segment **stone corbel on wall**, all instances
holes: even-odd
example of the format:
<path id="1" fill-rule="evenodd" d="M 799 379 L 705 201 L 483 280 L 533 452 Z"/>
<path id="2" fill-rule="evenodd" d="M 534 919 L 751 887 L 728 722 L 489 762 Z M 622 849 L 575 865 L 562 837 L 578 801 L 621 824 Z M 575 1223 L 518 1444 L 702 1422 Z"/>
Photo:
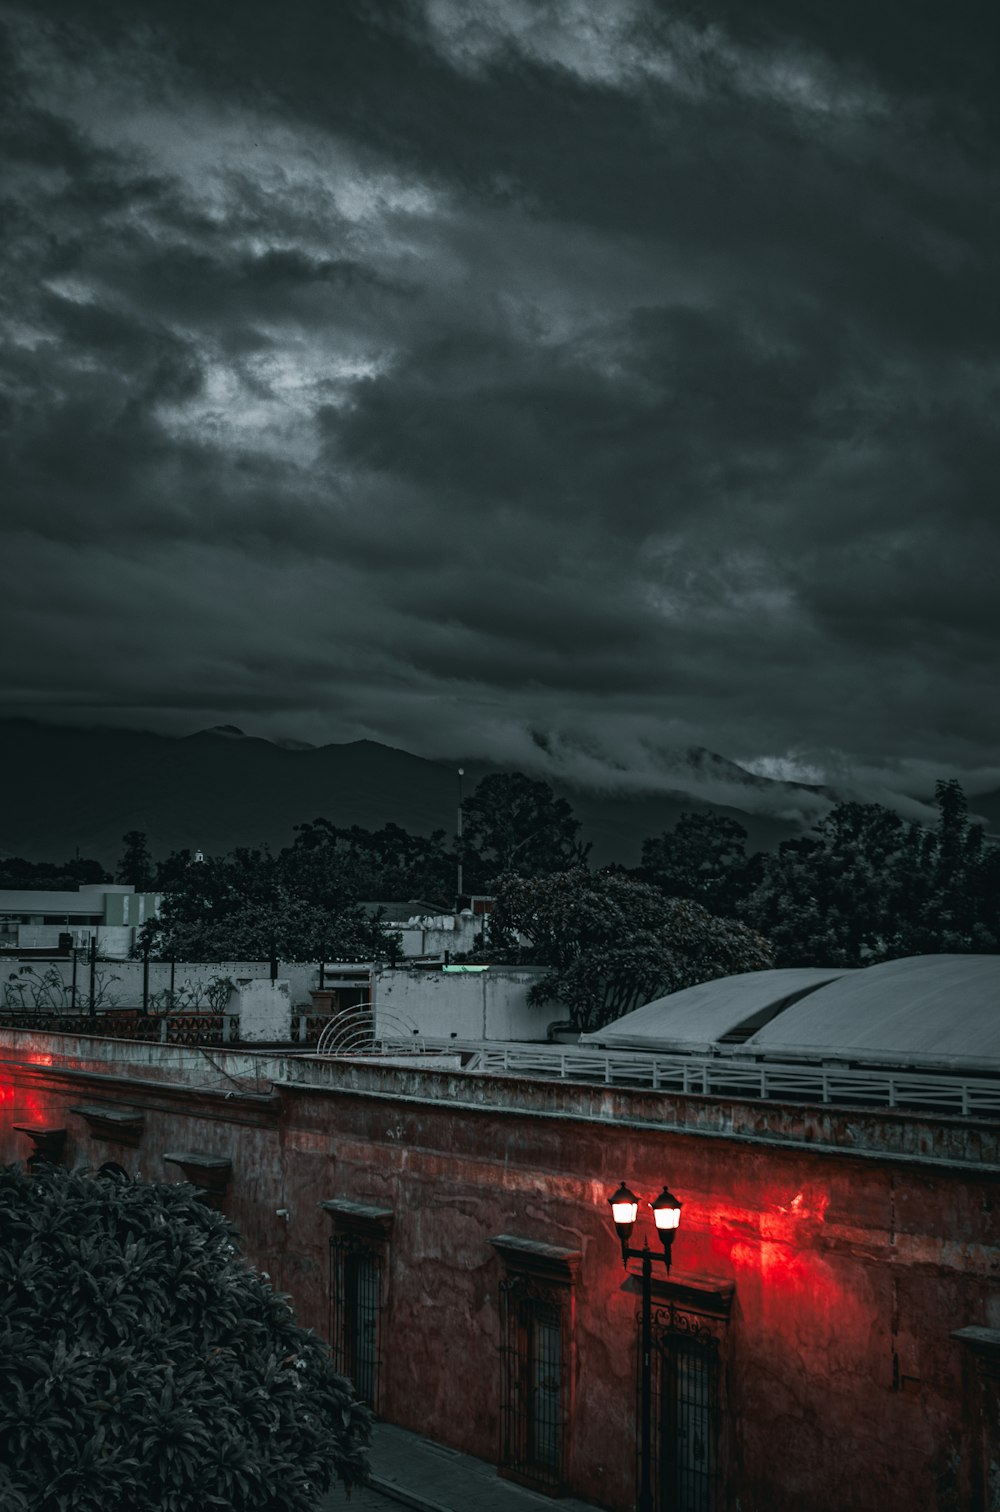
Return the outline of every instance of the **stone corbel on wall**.
<path id="1" fill-rule="evenodd" d="M 520 1274 L 535 1276 L 542 1280 L 572 1283 L 577 1275 L 581 1259 L 581 1251 L 566 1249 L 514 1235 L 505 1234 L 491 1237 L 490 1243 L 501 1259 L 508 1272 L 515 1271 Z"/>
<path id="2" fill-rule="evenodd" d="M 334 1231 L 348 1231 L 361 1238 L 372 1240 L 386 1240 L 393 1222 L 394 1214 L 392 1210 L 360 1203 L 344 1198 L 335 1198 L 322 1201 L 317 1205 L 331 1217 Z"/>
<path id="3" fill-rule="evenodd" d="M 985 1327 L 969 1326 L 955 1331 L 952 1336 L 970 1351 L 976 1362 L 980 1374 L 1000 1380 L 1000 1331 Z"/>
<path id="4" fill-rule="evenodd" d="M 67 1135 L 67 1129 L 58 1127 L 27 1125 L 14 1125 L 15 1130 L 28 1136 L 32 1141 L 33 1149 L 27 1160 L 27 1165 L 29 1170 L 42 1163 L 57 1165 L 62 1163 L 63 1152 Z"/>
<path id="5" fill-rule="evenodd" d="M 99 1105 L 71 1107 L 70 1111 L 84 1118 L 92 1137 L 130 1147 L 138 1147 L 142 1134 L 145 1115 L 134 1109 L 123 1109 Z"/>
<path id="6" fill-rule="evenodd" d="M 209 1206 L 220 1210 L 227 1190 L 233 1164 L 229 1157 L 216 1156 L 194 1151 L 165 1153 L 162 1157 L 164 1163 L 178 1166 L 185 1180 L 197 1188 L 199 1195 Z"/>
<path id="7" fill-rule="evenodd" d="M 682 1312 L 725 1321 L 730 1317 L 736 1284 L 730 1279 L 699 1275 L 695 1273 L 674 1272 L 666 1277 L 654 1274 L 651 1279 L 651 1294 L 654 1305 L 669 1305 Z M 621 1290 L 641 1295 L 641 1278 L 631 1270 L 622 1284 Z"/>

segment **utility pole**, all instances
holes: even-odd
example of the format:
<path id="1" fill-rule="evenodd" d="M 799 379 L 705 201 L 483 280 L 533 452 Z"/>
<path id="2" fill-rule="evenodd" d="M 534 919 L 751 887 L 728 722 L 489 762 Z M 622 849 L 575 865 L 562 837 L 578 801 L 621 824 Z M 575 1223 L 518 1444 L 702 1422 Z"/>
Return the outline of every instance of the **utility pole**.
<path id="1" fill-rule="evenodd" d="M 457 841 L 457 879 L 456 910 L 460 910 L 463 891 L 463 787 L 464 768 L 458 768 L 458 797 L 456 835 Z"/>

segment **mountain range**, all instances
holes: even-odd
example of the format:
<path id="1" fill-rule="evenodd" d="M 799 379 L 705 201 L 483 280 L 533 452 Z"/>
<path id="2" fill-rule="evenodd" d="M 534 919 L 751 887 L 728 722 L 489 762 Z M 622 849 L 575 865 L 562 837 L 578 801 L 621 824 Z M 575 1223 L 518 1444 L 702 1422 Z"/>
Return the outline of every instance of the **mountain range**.
<path id="1" fill-rule="evenodd" d="M 5 797 L 0 813 L 0 854 L 38 861 L 63 861 L 77 852 L 114 868 L 127 830 L 144 831 L 155 860 L 183 848 L 221 855 L 238 845 L 282 847 L 292 843 L 295 825 L 323 816 L 337 825 L 377 829 L 390 821 L 415 834 L 455 830 L 460 790 L 468 797 L 484 775 L 512 768 L 477 760 L 435 761 L 370 740 L 315 746 L 297 740 L 268 741 L 226 724 L 181 737 L 115 728 L 70 728 L 26 720 L 0 720 L 0 769 Z M 808 830 L 843 795 L 822 787 L 757 776 L 714 752 L 697 747 L 658 753 L 658 791 L 637 791 L 620 784 L 595 788 L 533 770 L 572 804 L 595 864 L 638 865 L 643 839 L 671 828 L 683 812 L 708 811 L 732 816 L 747 829 L 749 849 L 773 849 L 783 839 Z M 977 796 L 974 809 L 993 829 L 1000 821 L 1000 793 Z"/>
<path id="2" fill-rule="evenodd" d="M 237 845 L 283 847 L 294 839 L 294 825 L 323 815 L 336 825 L 376 829 L 391 821 L 416 834 L 455 830 L 460 780 L 466 797 L 489 772 L 508 769 L 479 760 L 433 761 L 371 740 L 316 746 L 296 741 L 274 742 L 246 735 L 235 726 L 222 726 L 179 737 L 114 728 L 70 728 L 26 720 L 0 720 L 0 766 L 6 798 L 0 811 L 0 854 L 38 861 L 62 861 L 77 852 L 115 866 L 126 830 L 143 830 L 156 860 L 183 848 L 221 855 Z M 673 754 L 676 787 L 668 774 L 660 792 L 594 791 L 548 779 L 556 792 L 570 800 L 595 863 L 638 864 L 642 840 L 670 828 L 682 812 L 697 810 L 730 814 L 748 829 L 751 849 L 771 849 L 830 806 L 822 790 L 755 776 L 712 752 L 697 749 Z M 699 791 L 725 795 L 725 802 L 699 797 Z"/>

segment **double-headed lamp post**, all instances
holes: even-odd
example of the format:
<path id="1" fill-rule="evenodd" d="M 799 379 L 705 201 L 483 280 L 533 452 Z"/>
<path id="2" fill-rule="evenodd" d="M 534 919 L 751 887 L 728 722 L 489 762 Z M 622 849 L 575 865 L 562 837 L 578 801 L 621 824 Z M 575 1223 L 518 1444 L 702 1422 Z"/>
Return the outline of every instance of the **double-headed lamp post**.
<path id="1" fill-rule="evenodd" d="M 641 1249 L 630 1248 L 629 1242 L 637 1217 L 639 1199 L 623 1182 L 609 1198 L 615 1228 L 620 1241 L 623 1263 L 627 1269 L 628 1261 L 633 1258 L 641 1260 L 642 1303 L 641 1322 L 640 1472 L 637 1512 L 652 1512 L 653 1504 L 651 1480 L 652 1311 L 651 1284 L 653 1255 L 645 1238 Z M 664 1186 L 659 1196 L 649 1203 L 663 1248 L 662 1260 L 669 1275 L 672 1246 L 679 1226 L 682 1203 Z"/>

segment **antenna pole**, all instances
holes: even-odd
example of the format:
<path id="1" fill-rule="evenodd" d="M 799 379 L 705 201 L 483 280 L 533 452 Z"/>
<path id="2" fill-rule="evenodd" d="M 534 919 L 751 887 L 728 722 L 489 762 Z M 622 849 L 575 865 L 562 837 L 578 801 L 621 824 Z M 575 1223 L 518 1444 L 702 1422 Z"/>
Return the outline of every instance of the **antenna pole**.
<path id="1" fill-rule="evenodd" d="M 457 877 L 456 910 L 460 910 L 463 891 L 463 787 L 464 768 L 457 768 L 458 784 L 457 823 L 456 828 L 457 850 Z"/>

